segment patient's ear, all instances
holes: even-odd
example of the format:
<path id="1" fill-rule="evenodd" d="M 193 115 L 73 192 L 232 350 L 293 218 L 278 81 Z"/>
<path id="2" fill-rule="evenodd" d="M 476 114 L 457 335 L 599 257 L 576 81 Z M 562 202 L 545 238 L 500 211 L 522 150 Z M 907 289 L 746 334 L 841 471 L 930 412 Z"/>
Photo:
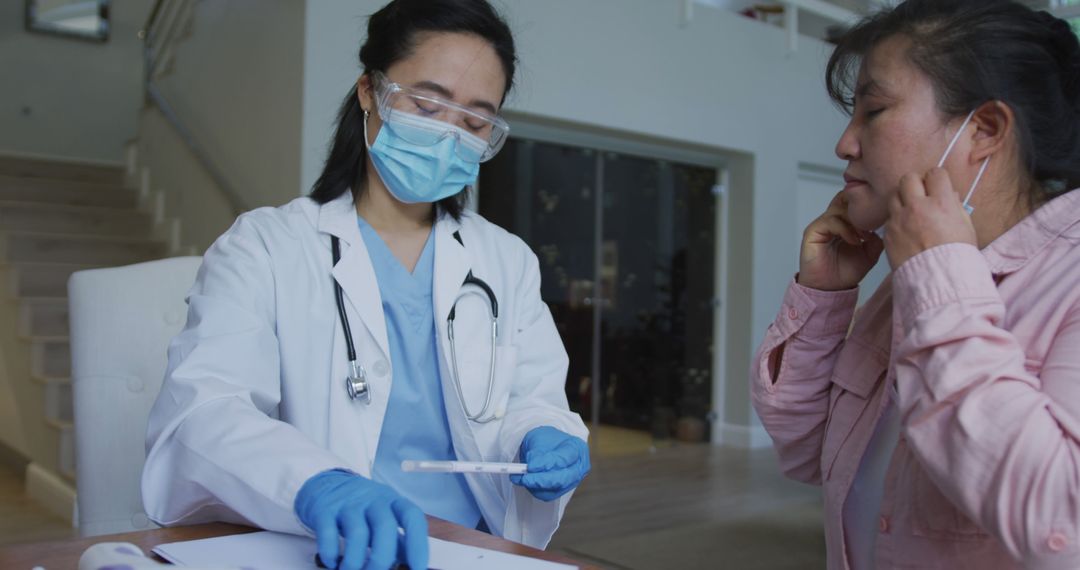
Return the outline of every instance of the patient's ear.
<path id="1" fill-rule="evenodd" d="M 972 163 L 979 163 L 989 156 L 1002 153 L 1013 139 L 1016 122 L 1015 114 L 1008 105 L 1000 101 L 991 101 L 979 107 L 974 114 L 971 122 L 977 127 L 970 159 Z"/>

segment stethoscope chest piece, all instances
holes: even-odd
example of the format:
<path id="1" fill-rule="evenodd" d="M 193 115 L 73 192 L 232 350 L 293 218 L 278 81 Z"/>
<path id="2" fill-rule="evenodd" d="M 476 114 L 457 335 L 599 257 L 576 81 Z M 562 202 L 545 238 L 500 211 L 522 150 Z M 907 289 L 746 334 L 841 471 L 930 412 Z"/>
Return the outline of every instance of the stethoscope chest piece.
<path id="1" fill-rule="evenodd" d="M 353 360 L 350 364 L 350 371 L 349 375 L 346 379 L 346 390 L 349 397 L 354 401 L 358 400 L 366 404 L 370 404 L 371 398 L 370 387 L 366 379 L 366 372 L 361 364 Z"/>

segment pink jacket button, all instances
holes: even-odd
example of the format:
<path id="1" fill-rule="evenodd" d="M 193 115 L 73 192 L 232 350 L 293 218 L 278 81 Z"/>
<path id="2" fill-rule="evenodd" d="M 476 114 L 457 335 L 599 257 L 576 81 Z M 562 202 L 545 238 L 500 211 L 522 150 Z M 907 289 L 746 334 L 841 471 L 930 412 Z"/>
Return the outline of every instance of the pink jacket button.
<path id="1" fill-rule="evenodd" d="M 793 308 L 791 308 L 788 312 L 788 317 L 793 320 L 797 320 L 799 316 L 799 313 L 797 309 Z"/>
<path id="2" fill-rule="evenodd" d="M 882 533 L 889 533 L 889 519 L 885 516 L 881 516 L 879 520 L 879 531 Z"/>
<path id="3" fill-rule="evenodd" d="M 1048 538 L 1047 544 L 1050 549 L 1055 552 L 1059 552 L 1065 549 L 1068 545 L 1068 539 L 1063 535 L 1059 533 L 1054 533 Z"/>

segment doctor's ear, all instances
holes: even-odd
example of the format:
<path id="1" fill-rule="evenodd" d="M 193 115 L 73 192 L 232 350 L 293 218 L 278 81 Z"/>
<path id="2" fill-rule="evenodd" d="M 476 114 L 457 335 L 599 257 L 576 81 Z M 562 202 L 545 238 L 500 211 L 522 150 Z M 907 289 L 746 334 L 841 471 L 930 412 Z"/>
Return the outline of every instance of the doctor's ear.
<path id="1" fill-rule="evenodd" d="M 1013 111 L 1006 103 L 999 101 L 991 101 L 979 107 L 971 120 L 977 129 L 972 147 L 971 162 L 977 163 L 992 155 L 999 155 L 1006 150 L 1006 146 L 1014 142 L 1016 119 Z"/>
<path id="2" fill-rule="evenodd" d="M 363 110 L 370 112 L 374 109 L 374 98 L 372 81 L 370 75 L 366 73 L 360 76 L 357 81 L 357 97 Z"/>

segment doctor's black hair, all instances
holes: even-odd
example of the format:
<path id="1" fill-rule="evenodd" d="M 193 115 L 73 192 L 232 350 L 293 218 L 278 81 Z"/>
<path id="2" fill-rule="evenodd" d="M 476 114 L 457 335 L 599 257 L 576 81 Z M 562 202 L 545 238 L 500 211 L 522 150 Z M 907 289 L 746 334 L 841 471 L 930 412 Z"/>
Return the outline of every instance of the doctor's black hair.
<path id="1" fill-rule="evenodd" d="M 517 60 L 514 40 L 509 26 L 487 0 L 393 0 L 368 18 L 367 39 L 360 49 L 359 57 L 364 73 L 385 72 L 395 63 L 409 56 L 416 45 L 417 35 L 424 32 L 442 32 L 471 34 L 488 41 L 501 61 L 506 79 L 503 100 L 512 87 Z M 338 123 L 322 173 L 313 186 L 310 196 L 317 203 L 324 204 L 339 197 L 351 188 L 357 198 L 364 191 L 366 182 L 367 154 L 364 137 L 363 114 L 358 98 L 357 87 L 354 81 L 338 112 Z M 467 187 L 457 194 L 439 201 L 436 205 L 437 210 L 459 219 L 467 197 Z"/>
<path id="2" fill-rule="evenodd" d="M 1080 186 L 1080 43 L 1068 23 L 1043 11 L 1036 11 L 1014 0 L 910 0 L 867 17 L 841 37 L 826 67 L 826 81 L 829 96 L 849 114 L 854 111 L 854 95 L 861 62 L 877 45 L 898 35 L 910 40 L 907 56 L 912 64 L 928 77 L 934 88 L 939 111 L 948 117 L 963 116 L 987 102 L 999 101 L 1009 106 L 1016 118 L 1016 133 L 1022 164 L 1028 177 L 1028 197 L 1033 206 Z"/>

